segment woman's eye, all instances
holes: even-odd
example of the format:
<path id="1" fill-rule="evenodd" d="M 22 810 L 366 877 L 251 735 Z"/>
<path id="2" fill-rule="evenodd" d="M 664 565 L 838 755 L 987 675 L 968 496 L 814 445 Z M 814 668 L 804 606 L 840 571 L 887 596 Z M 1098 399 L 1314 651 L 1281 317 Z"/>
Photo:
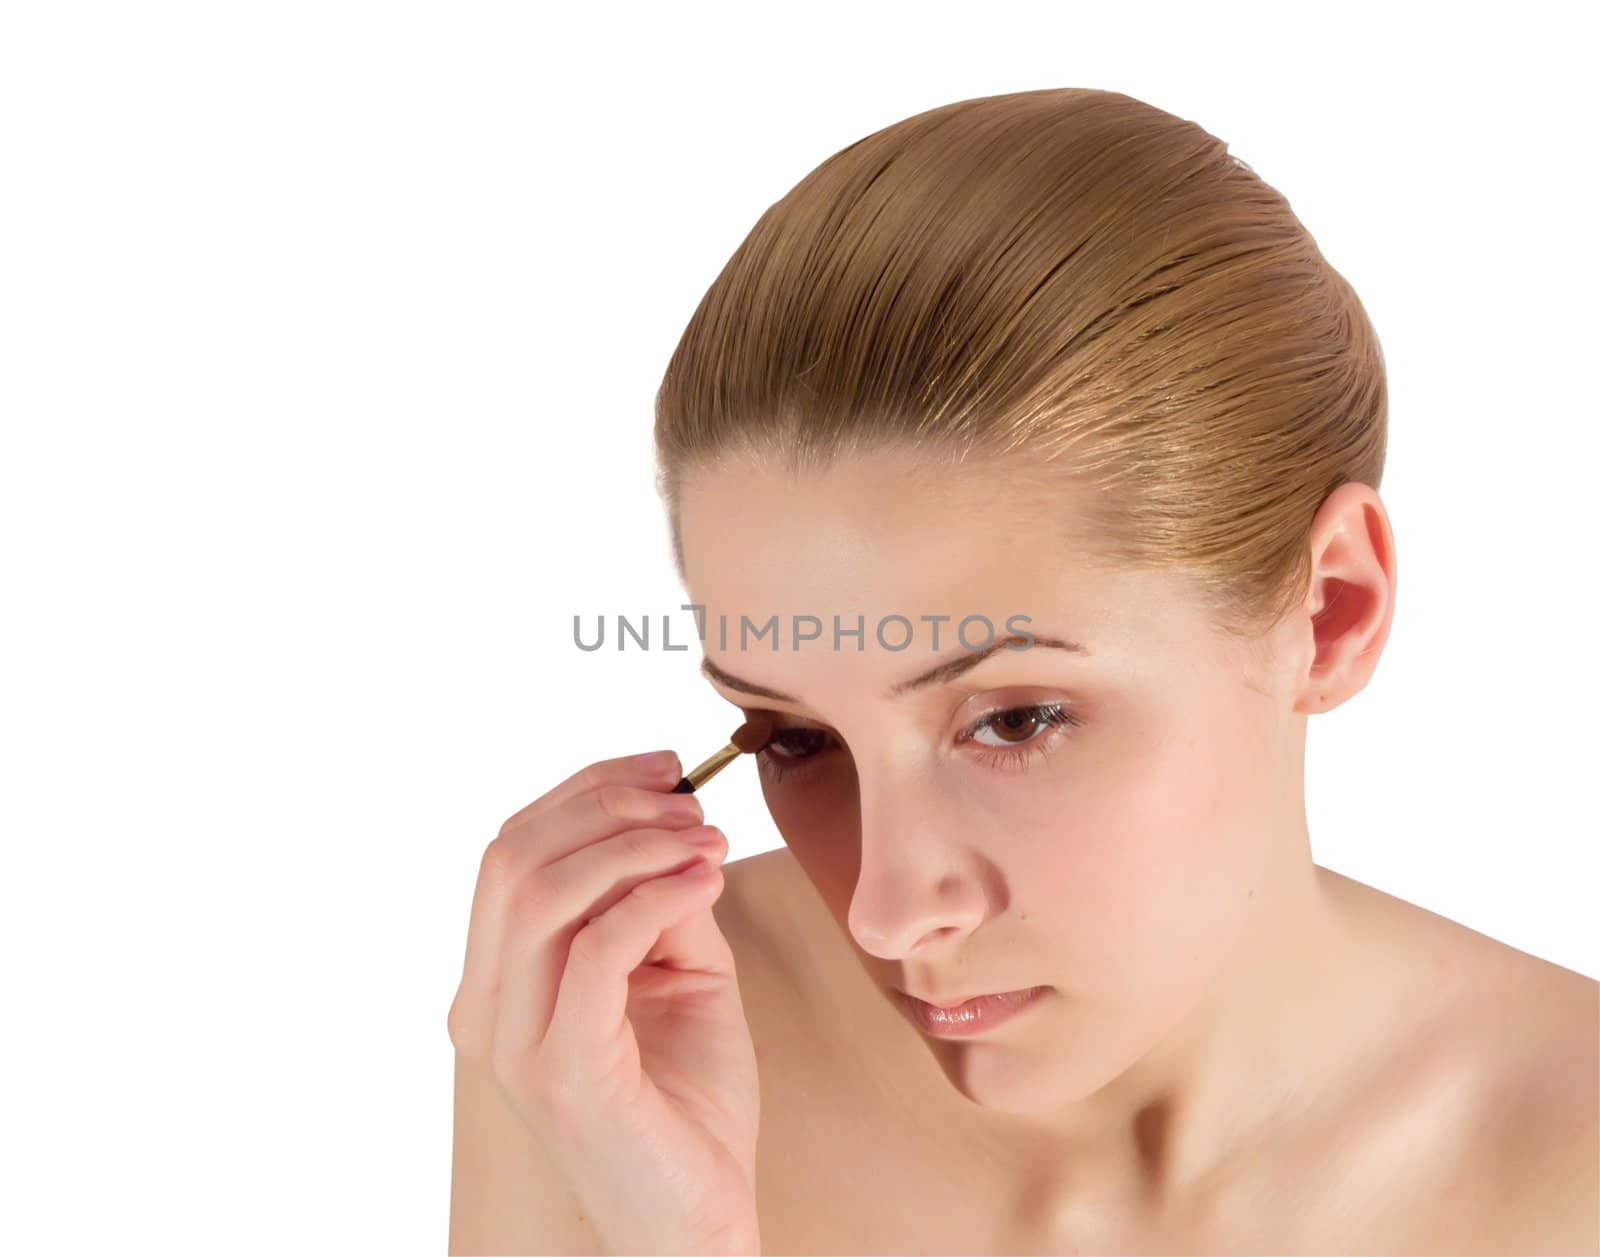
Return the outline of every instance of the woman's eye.
<path id="1" fill-rule="evenodd" d="M 792 772 L 804 770 L 812 760 L 820 757 L 834 740 L 831 735 L 821 729 L 806 727 L 785 727 L 774 729 L 767 745 L 757 755 L 758 767 L 765 767 L 774 780 L 779 780 Z"/>
<path id="2" fill-rule="evenodd" d="M 979 754 L 978 758 L 987 764 L 1008 769 L 1021 769 L 1038 757 L 1048 754 L 1065 734 L 1066 729 L 1081 723 L 1080 718 L 1060 703 L 1053 702 L 1002 709 L 980 718 L 961 735 L 960 741 L 971 741 L 991 749 Z M 980 733 L 991 733 L 999 740 L 991 742 L 976 737 Z"/>
<path id="3" fill-rule="evenodd" d="M 807 727 L 787 727 L 774 730 L 767 746 L 760 753 L 773 768 L 775 775 L 782 776 L 789 766 L 812 758 L 821 753 L 833 739 L 825 730 Z"/>
<path id="4" fill-rule="evenodd" d="M 984 716 L 965 729 L 957 741 L 974 743 L 988 749 L 977 757 L 985 763 L 1008 768 L 1021 768 L 1060 739 L 1050 734 L 1081 723 L 1078 717 L 1061 703 L 1053 702 L 1000 709 Z M 775 728 L 767 746 L 758 757 L 776 780 L 822 756 L 837 741 L 825 730 L 808 727 Z M 992 741 L 979 734 L 991 735 Z"/>
<path id="5" fill-rule="evenodd" d="M 1005 747 L 1021 745 L 1035 740 L 1038 733 L 1051 727 L 1075 723 L 1074 718 L 1059 704 L 1042 704 L 1005 709 L 985 716 L 968 729 L 968 736 L 980 732 L 992 732 L 1000 741 L 986 742 L 974 737 L 981 745 Z"/>

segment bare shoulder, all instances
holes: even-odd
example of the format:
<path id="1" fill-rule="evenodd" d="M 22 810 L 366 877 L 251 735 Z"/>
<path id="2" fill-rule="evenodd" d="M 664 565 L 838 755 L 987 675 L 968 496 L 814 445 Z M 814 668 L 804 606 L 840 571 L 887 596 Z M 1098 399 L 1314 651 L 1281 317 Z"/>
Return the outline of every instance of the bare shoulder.
<path id="1" fill-rule="evenodd" d="M 1417 1058 L 1429 1063 L 1417 1093 L 1437 1097 L 1457 1140 L 1454 1152 L 1441 1152 L 1437 1163 L 1450 1166 L 1437 1197 L 1477 1252 L 1600 1253 L 1600 981 L 1535 956 L 1419 906 L 1361 886 L 1381 924 L 1377 935 L 1409 978 L 1395 987 L 1430 1044 Z"/>
<path id="2" fill-rule="evenodd" d="M 870 992 L 864 974 L 850 961 L 849 948 L 809 879 L 785 846 L 724 865 L 724 890 L 714 906 L 714 915 L 735 956 L 742 994 L 752 1021 L 767 1012 L 786 1026 L 782 1033 L 788 1035 L 794 1015 L 793 995 L 835 1000 L 846 996 L 860 999 Z M 767 997 L 778 992 L 787 994 L 781 1008 Z"/>
<path id="3" fill-rule="evenodd" d="M 788 940 L 794 935 L 794 913 L 804 907 L 803 898 L 810 886 L 796 884 L 803 876 L 787 848 L 780 848 L 723 865 L 724 888 L 713 908 L 714 916 L 733 950 L 742 995 L 752 1022 L 759 1016 L 764 996 L 775 986 L 788 984 L 798 976 L 794 970 L 799 956 Z"/>
<path id="4" fill-rule="evenodd" d="M 1516 1236 L 1540 1243 L 1540 1251 L 1600 1254 L 1600 981 L 1497 943 L 1510 955 L 1500 957 L 1502 985 L 1476 1007 L 1474 1022 L 1498 1048 L 1496 1055 L 1502 1062 L 1490 1095 L 1489 1122 L 1501 1135 L 1496 1159 L 1500 1180 L 1510 1193 L 1506 1219 Z"/>
<path id="5" fill-rule="evenodd" d="M 725 890 L 723 898 L 718 900 L 717 911 L 724 909 L 724 900 L 750 896 L 772 891 L 792 877 L 801 875 L 791 853 L 787 848 L 781 847 L 735 861 L 725 863 L 723 867 Z"/>
<path id="6" fill-rule="evenodd" d="M 759 933 L 765 913 L 770 910 L 773 882 L 780 874 L 779 862 L 789 856 L 785 848 L 725 863 L 722 867 L 724 887 L 713 908 L 715 918 L 732 946 L 736 936 L 742 942 Z"/>

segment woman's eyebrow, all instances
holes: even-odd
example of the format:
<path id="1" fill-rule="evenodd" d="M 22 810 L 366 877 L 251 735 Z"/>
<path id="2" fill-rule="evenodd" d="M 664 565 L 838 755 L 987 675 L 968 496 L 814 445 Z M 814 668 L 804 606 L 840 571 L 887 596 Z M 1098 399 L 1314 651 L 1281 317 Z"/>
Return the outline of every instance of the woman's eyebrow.
<path id="1" fill-rule="evenodd" d="M 949 683 L 1002 650 L 1030 649 L 1029 639 L 1016 634 L 995 640 L 982 650 L 967 650 L 906 681 L 895 684 L 885 693 L 885 698 L 895 698 L 930 685 Z M 803 699 L 738 677 L 717 665 L 708 657 L 704 657 L 699 668 L 703 675 L 729 688 L 753 695 L 805 706 Z M 1092 651 L 1076 641 L 1034 634 L 1031 638 L 1031 645 L 1066 651 L 1084 657 L 1089 657 Z"/>

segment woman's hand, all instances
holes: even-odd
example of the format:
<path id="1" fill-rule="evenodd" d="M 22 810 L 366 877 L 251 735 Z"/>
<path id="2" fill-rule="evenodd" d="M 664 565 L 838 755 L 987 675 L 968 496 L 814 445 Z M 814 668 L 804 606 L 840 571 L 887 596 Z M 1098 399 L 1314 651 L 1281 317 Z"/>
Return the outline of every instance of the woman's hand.
<path id="1" fill-rule="evenodd" d="M 759 1239 L 754 1186 L 759 1093 L 754 1047 L 737 985 L 732 953 L 711 912 L 721 890 L 726 838 L 704 821 L 695 795 L 667 793 L 683 774 L 677 756 L 667 752 L 663 763 L 640 755 L 592 763 L 508 819 L 484 852 L 473 902 L 462 981 L 448 1014 L 449 1035 L 457 1051 L 491 1070 L 513 1108 L 551 1152 L 597 1234 L 612 1252 L 685 1253 L 758 1253 Z"/>

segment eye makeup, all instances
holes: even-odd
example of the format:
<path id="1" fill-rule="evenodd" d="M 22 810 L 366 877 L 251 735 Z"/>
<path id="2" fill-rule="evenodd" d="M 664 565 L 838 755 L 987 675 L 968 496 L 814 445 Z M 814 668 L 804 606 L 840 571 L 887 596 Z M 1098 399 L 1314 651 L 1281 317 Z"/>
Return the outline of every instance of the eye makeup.
<path id="1" fill-rule="evenodd" d="M 987 766 L 1006 771 L 1018 771 L 1051 753 L 1068 735 L 1069 730 L 1082 724 L 1081 718 L 1063 701 L 998 706 L 969 724 L 956 739 L 956 743 L 972 743 L 984 748 L 974 758 Z M 808 726 L 783 726 L 775 723 L 760 758 L 774 781 L 808 771 L 810 763 L 826 753 L 826 748 L 798 755 L 786 750 L 798 736 L 835 741 L 825 730 Z M 980 741 L 976 734 L 990 732 L 1002 739 L 1000 743 Z M 1016 732 L 1027 736 L 1011 738 Z M 770 718 L 776 721 L 776 712 Z"/>

